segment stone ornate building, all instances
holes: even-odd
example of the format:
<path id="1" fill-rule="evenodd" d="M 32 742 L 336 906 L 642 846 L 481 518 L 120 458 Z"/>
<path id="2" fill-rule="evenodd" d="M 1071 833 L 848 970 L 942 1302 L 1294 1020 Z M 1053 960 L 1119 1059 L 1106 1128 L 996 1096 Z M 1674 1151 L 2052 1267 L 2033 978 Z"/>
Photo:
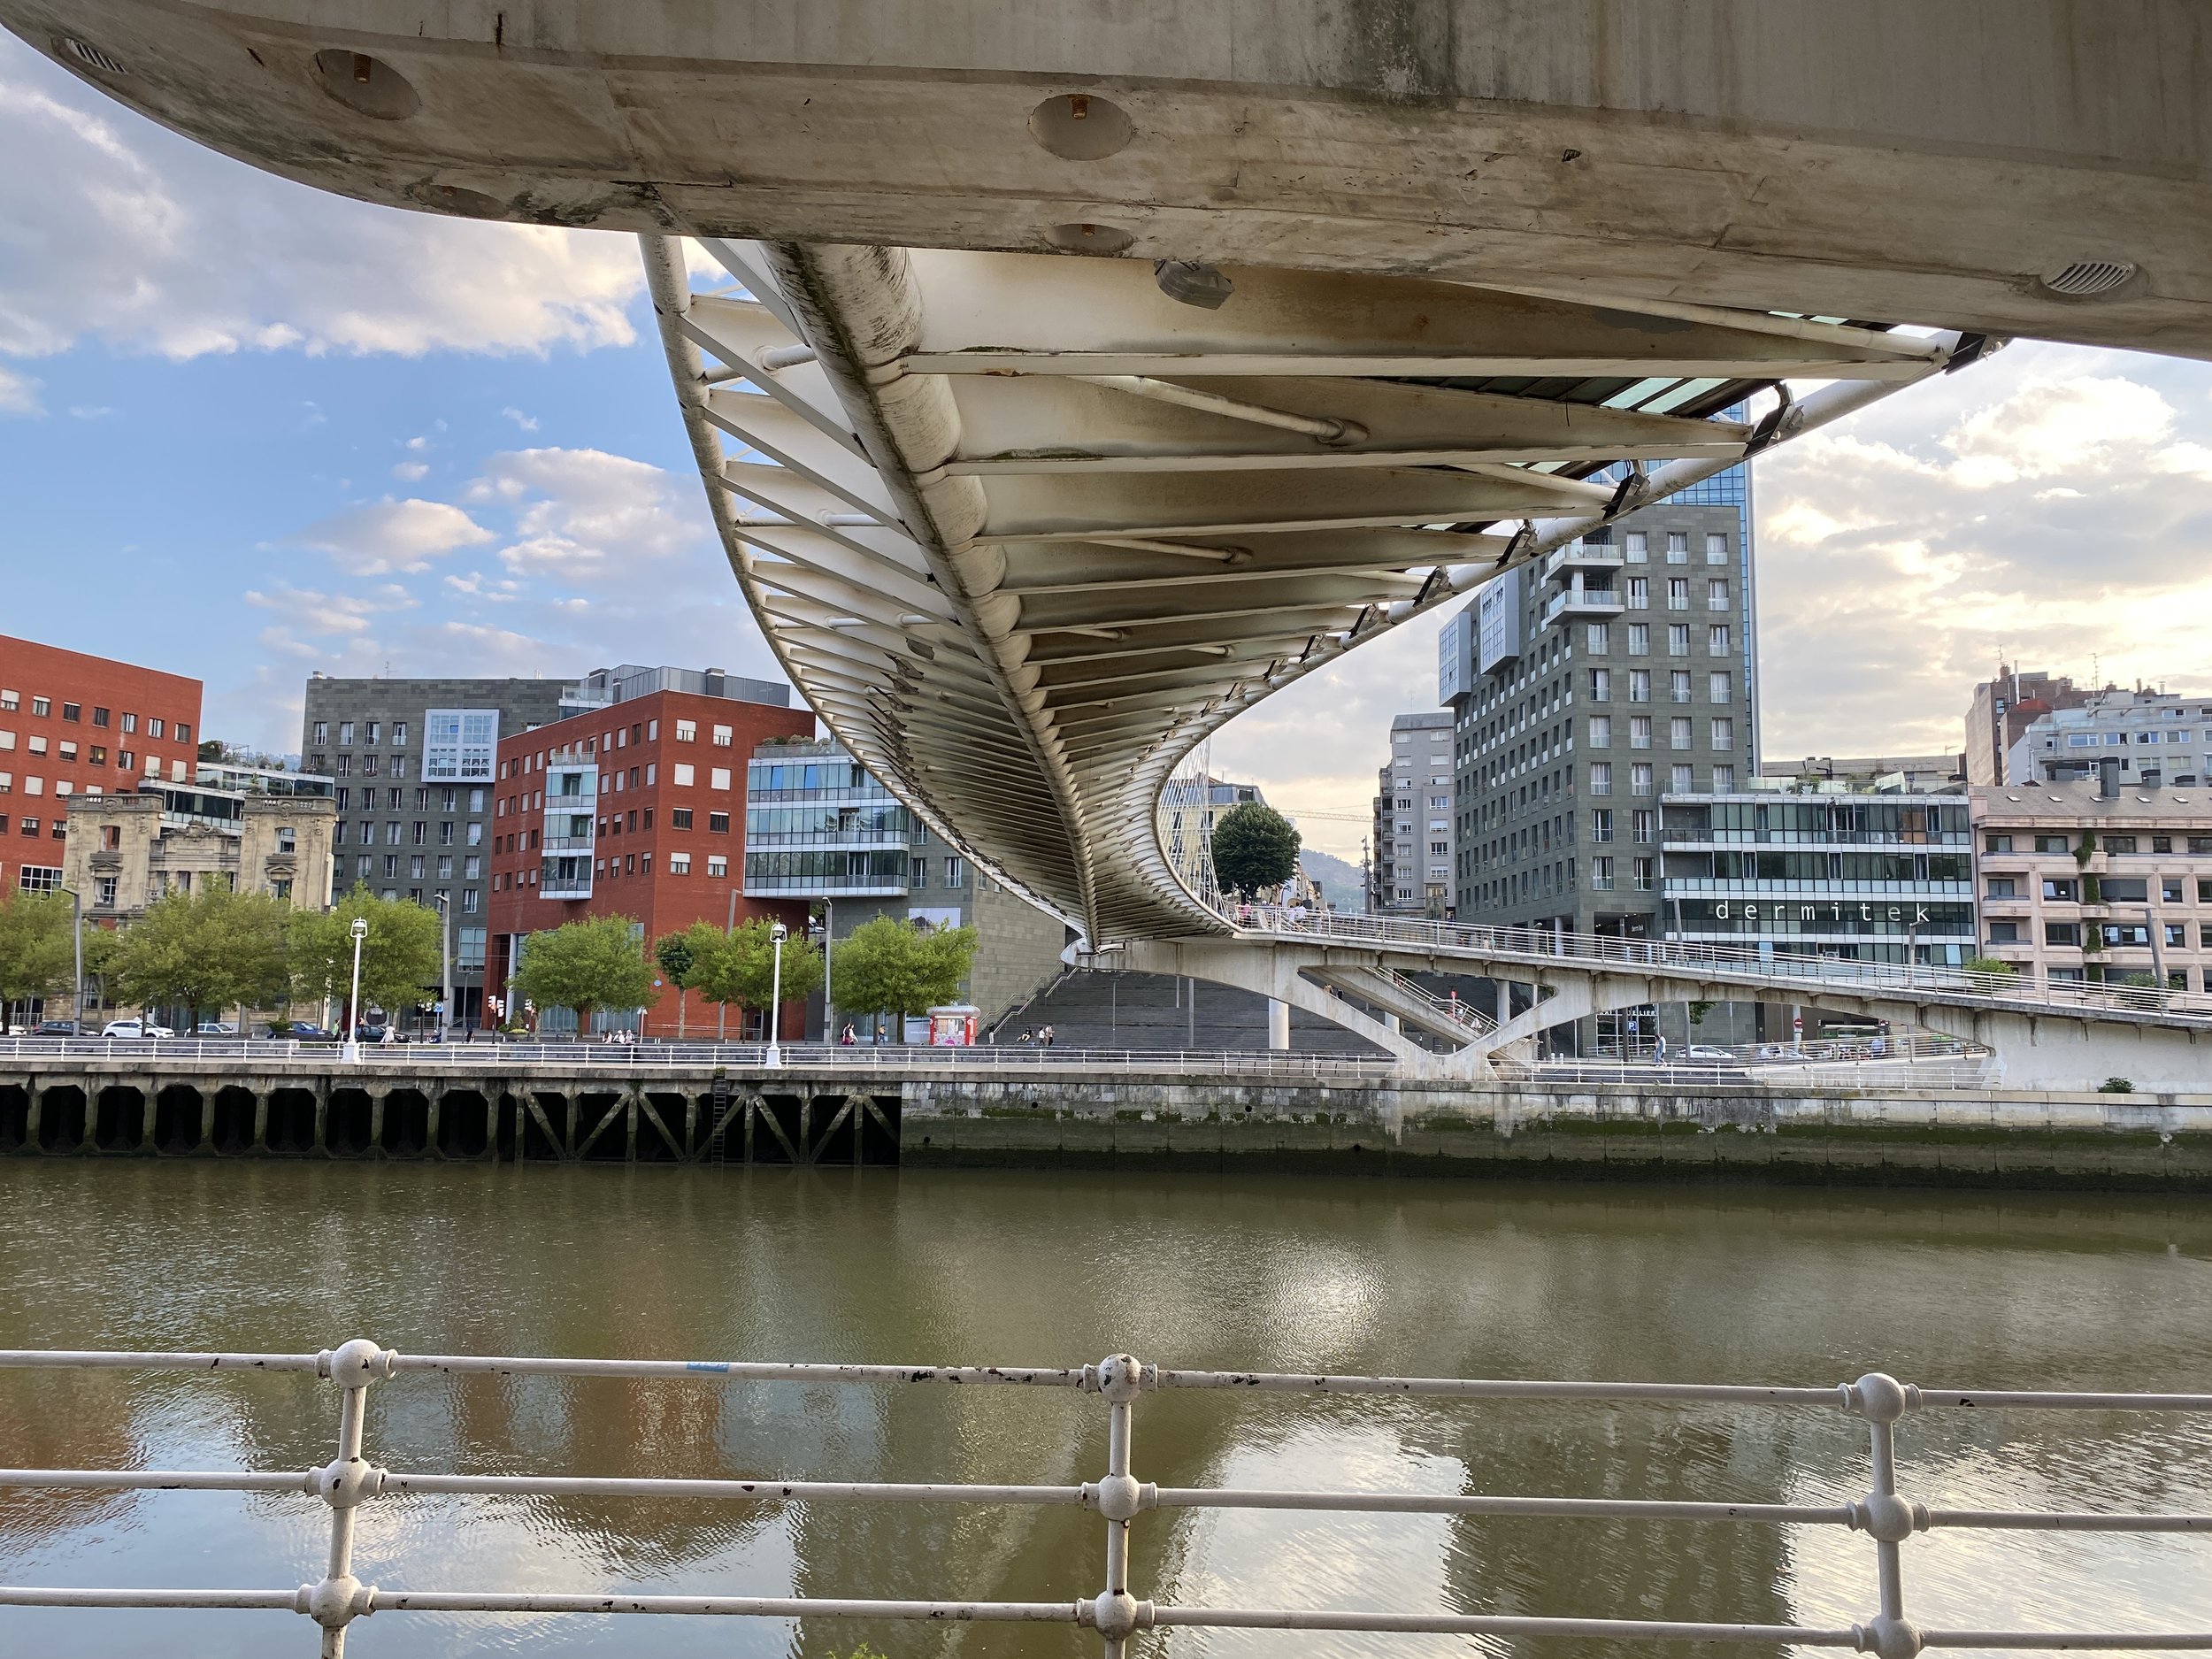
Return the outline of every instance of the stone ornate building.
<path id="1" fill-rule="evenodd" d="M 142 915 L 151 902 L 167 891 L 188 891 L 220 874 L 239 892 L 272 894 L 303 907 L 326 908 L 331 889 L 333 803 L 327 795 L 267 794 L 196 787 L 79 796 L 73 802 L 64 852 L 64 886 L 80 895 L 88 922 L 127 922 Z"/>

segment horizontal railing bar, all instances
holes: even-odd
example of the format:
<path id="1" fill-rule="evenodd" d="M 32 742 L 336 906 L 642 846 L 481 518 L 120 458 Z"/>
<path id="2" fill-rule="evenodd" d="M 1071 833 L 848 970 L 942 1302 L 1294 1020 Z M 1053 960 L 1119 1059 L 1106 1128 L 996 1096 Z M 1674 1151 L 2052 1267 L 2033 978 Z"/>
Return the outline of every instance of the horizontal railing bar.
<path id="1" fill-rule="evenodd" d="M 2177 1514 L 2131 1515 L 2085 1512 L 2030 1512 L 1930 1509 L 1927 1514 L 1928 1525 L 1932 1528 L 2101 1532 L 2212 1532 L 2212 1515 Z"/>
<path id="2" fill-rule="evenodd" d="M 1249 1509 L 1359 1512 L 1672 1519 L 1850 1525 L 1853 1513 L 1849 1505 L 1804 1506 L 1686 1501 L 1658 1501 L 1449 1494 L 1161 1487 L 1151 1502 L 1158 1509 Z"/>
<path id="3" fill-rule="evenodd" d="M 2008 1407 L 2058 1409 L 2097 1409 L 2212 1411 L 2212 1394 L 2144 1394 L 1933 1389 L 1920 1387 L 1917 1409 L 1978 1408 L 1996 1409 Z"/>
<path id="4" fill-rule="evenodd" d="M 0 1586 L 0 1606 L 186 1609 L 238 1609 L 295 1610 L 298 1592 L 234 1589 L 109 1589 Z"/>
<path id="5" fill-rule="evenodd" d="M 316 1493 L 314 1471 L 123 1471 L 0 1469 L 0 1489 L 17 1488 L 55 1490 L 181 1490 Z"/>
<path id="6" fill-rule="evenodd" d="M 1081 1605 L 1073 1601 L 1011 1602 L 768 1597 L 408 1592 L 379 1589 L 374 1594 L 370 1611 L 516 1612 L 695 1615 L 795 1618 L 826 1617 L 941 1622 L 1023 1622 L 1076 1624 Z"/>
<path id="7" fill-rule="evenodd" d="M 2151 1633 L 1958 1631 L 1924 1630 L 1920 1635 L 1924 1647 L 1956 1648 L 2022 1648 L 2048 1650 L 2101 1649 L 2131 1649 L 2165 1651 L 2212 1649 L 2212 1632 Z"/>
<path id="8" fill-rule="evenodd" d="M 0 1368 L 185 1370 L 189 1371 L 256 1371 L 320 1374 L 324 1361 L 319 1354 L 276 1354 L 83 1350 L 0 1350 Z"/>
<path id="9" fill-rule="evenodd" d="M 1445 1634 L 1576 1637 L 1587 1639 L 1670 1641 L 1746 1641 L 1856 1649 L 1862 1643 L 1859 1631 L 1790 1626 L 1512 1616 L 1388 1614 L 1319 1609 L 1247 1609 L 1222 1608 L 1154 1606 L 1140 1622 L 1161 1627 L 1184 1626 Z"/>
<path id="10" fill-rule="evenodd" d="M 1359 1394 L 1390 1394 L 1440 1397 L 1569 1399 L 1839 1406 L 1847 1404 L 1840 1387 L 1798 1387 L 1733 1385 L 1498 1379 L 1187 1371 L 1162 1368 L 1147 1379 L 1156 1387 Z"/>
<path id="11" fill-rule="evenodd" d="M 864 1501 L 1081 1507 L 1086 1498 L 1081 1486 L 1002 1485 L 744 1480 L 715 1479 L 452 1475 L 388 1471 L 382 1480 L 382 1493 L 519 1494 L 561 1496 L 622 1496 L 715 1499 L 759 1502 Z"/>
<path id="12" fill-rule="evenodd" d="M 391 1363 L 393 1372 L 434 1371 L 459 1375 L 555 1375 L 641 1379 L 706 1377 L 733 1380 L 843 1384 L 933 1383 L 1085 1387 L 1085 1368 L 804 1363 L 786 1363 L 717 1360 L 588 1360 L 520 1356 L 395 1355 Z"/>

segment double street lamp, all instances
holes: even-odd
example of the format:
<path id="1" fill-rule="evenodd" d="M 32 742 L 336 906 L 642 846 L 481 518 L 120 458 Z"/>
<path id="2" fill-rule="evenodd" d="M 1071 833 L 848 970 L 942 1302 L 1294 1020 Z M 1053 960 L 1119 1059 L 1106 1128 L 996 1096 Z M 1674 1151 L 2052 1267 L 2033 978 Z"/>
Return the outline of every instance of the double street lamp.
<path id="1" fill-rule="evenodd" d="M 765 1064 L 770 1068 L 780 1067 L 782 1064 L 779 1037 L 780 1002 L 780 967 L 782 949 L 788 936 L 788 927 L 780 920 L 772 924 L 770 934 L 773 949 L 771 1006 L 767 1011 L 768 1040 Z"/>

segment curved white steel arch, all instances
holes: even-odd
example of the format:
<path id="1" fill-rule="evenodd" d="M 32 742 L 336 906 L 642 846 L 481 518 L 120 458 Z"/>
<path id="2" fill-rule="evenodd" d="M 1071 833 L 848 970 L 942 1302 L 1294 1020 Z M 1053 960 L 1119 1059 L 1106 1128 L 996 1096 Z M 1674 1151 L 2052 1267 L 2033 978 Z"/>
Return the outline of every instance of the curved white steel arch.
<path id="1" fill-rule="evenodd" d="M 678 238 L 641 242 L 680 400 L 731 564 L 779 658 L 833 731 L 886 784 L 987 870 L 1101 943 L 1230 931 L 1173 874 L 1156 837 L 1156 799 L 1178 761 L 1207 734 L 1276 689 L 1479 582 L 1780 441 L 1982 354 L 1988 340 L 1671 303 L 1614 303 L 1417 278 L 1235 268 L 1230 300 L 1212 311 L 1169 299 L 1143 261 L 919 249 L 699 242 L 735 288 L 694 295 Z M 1756 397 L 1764 415 L 1747 424 L 1717 413 Z"/>

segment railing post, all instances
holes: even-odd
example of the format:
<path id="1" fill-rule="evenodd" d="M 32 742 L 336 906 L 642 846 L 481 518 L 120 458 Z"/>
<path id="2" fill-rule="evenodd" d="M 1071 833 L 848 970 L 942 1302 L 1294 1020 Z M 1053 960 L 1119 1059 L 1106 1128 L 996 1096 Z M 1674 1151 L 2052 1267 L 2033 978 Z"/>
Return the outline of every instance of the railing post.
<path id="1" fill-rule="evenodd" d="M 380 1492 L 385 1471 L 362 1457 L 366 1393 L 369 1383 L 392 1376 L 395 1354 L 358 1338 L 319 1356 L 319 1374 L 335 1379 L 342 1389 L 337 1450 L 334 1462 L 315 1471 L 316 1488 L 333 1511 L 326 1578 L 318 1584 L 299 1586 L 294 1609 L 312 1617 L 322 1628 L 321 1659 L 342 1659 L 348 1624 L 373 1611 L 375 1588 L 361 1585 L 351 1572 L 354 1510 L 362 1499 Z"/>
<path id="2" fill-rule="evenodd" d="M 1096 1369 L 1099 1389 L 1110 1407 L 1108 1472 L 1096 1486 L 1096 1505 L 1107 1522 L 1105 1586 L 1091 1606 L 1091 1621 L 1102 1637 L 1102 1659 L 1125 1659 L 1128 1637 L 1137 1626 L 1141 1609 L 1128 1588 L 1129 1525 L 1142 1506 L 1144 1493 L 1131 1473 L 1132 1407 L 1141 1386 L 1142 1366 L 1128 1354 L 1117 1354 L 1101 1362 Z"/>
<path id="3" fill-rule="evenodd" d="M 1920 1631 L 1904 1617 L 1900 1544 L 1927 1524 L 1925 1509 L 1901 1499 L 1895 1490 L 1894 1424 L 1917 1403 L 1918 1393 L 1884 1373 L 1872 1372 L 1847 1386 L 1845 1393 L 1850 1407 L 1869 1422 L 1871 1490 L 1852 1506 L 1852 1525 L 1876 1540 L 1878 1607 L 1878 1617 L 1858 1630 L 1858 1647 L 1884 1659 L 1916 1659 L 1924 1644 Z"/>

